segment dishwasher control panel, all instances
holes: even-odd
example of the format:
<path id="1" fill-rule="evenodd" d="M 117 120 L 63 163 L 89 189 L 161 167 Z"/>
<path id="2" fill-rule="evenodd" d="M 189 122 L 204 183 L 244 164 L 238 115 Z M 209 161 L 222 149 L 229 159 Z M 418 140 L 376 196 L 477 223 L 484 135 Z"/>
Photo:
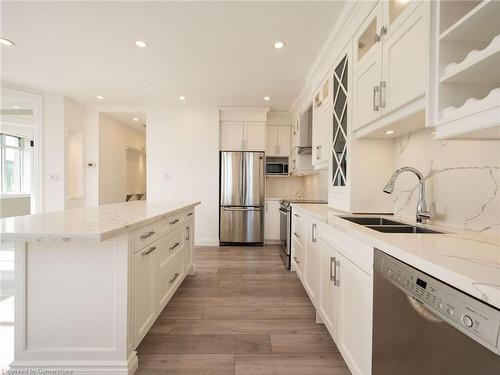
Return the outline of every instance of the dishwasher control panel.
<path id="1" fill-rule="evenodd" d="M 385 254 L 382 261 L 378 266 L 381 274 L 393 284 L 410 296 L 433 314 L 452 325 L 473 339 L 500 355 L 499 339 L 500 329 L 500 311 L 416 269 Z"/>

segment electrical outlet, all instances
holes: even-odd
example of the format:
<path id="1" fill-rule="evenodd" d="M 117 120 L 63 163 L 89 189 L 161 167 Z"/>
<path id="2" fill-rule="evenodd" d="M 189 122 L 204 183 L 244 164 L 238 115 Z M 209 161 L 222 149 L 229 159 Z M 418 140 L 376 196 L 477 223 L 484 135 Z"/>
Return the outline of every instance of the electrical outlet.
<path id="1" fill-rule="evenodd" d="M 172 177 L 172 174 L 169 172 L 165 172 L 163 175 L 165 181 L 171 181 Z"/>
<path id="2" fill-rule="evenodd" d="M 53 182 L 58 182 L 59 180 L 59 175 L 57 174 L 51 174 L 50 177 L 50 181 Z"/>

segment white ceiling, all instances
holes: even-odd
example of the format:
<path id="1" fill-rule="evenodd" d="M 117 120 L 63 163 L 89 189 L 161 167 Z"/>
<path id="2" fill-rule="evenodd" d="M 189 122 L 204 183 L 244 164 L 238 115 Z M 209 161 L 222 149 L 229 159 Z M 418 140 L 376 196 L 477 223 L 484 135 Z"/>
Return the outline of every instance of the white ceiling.
<path id="1" fill-rule="evenodd" d="M 31 2 L 1 1 L 1 34 L 15 42 L 15 47 L 1 47 L 1 67 L 2 81 L 64 94 L 86 103 L 118 105 L 179 104 L 178 95 L 185 95 L 188 99 L 183 105 L 269 105 L 276 109 L 287 110 L 303 85 L 305 77 L 341 10 L 344 2 L 138 2 L 122 1 L 100 2 Z M 278 51 L 272 47 L 274 40 L 284 40 L 288 46 Z M 142 50 L 135 46 L 136 39 L 148 42 L 148 47 Z M 105 101 L 98 101 L 95 95 L 105 95 Z M 271 102 L 262 101 L 265 95 L 271 96 Z"/>
<path id="2" fill-rule="evenodd" d="M 110 117 L 121 123 L 138 132 L 145 133 L 146 117 L 145 113 L 133 112 L 134 113 L 128 112 L 101 112 Z M 134 117 L 138 119 L 138 121 L 133 121 Z"/>

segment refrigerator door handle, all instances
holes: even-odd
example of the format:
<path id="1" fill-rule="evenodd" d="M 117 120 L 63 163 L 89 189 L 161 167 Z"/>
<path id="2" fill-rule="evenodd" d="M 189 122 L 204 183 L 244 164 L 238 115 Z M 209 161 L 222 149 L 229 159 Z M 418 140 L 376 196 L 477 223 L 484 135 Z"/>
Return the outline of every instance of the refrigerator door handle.
<path id="1" fill-rule="evenodd" d="M 226 211 L 259 211 L 262 209 L 259 207 L 223 207 L 223 210 Z"/>

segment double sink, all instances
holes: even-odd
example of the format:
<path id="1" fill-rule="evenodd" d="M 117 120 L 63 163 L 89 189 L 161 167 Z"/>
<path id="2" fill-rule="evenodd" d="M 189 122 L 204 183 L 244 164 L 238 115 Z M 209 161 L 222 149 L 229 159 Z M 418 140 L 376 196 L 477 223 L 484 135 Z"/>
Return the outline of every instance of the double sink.
<path id="1" fill-rule="evenodd" d="M 343 219 L 366 227 L 375 230 L 379 232 L 387 233 L 420 234 L 443 234 L 443 232 L 438 231 L 418 226 L 411 225 L 401 222 L 381 217 L 373 216 L 339 216 Z"/>

